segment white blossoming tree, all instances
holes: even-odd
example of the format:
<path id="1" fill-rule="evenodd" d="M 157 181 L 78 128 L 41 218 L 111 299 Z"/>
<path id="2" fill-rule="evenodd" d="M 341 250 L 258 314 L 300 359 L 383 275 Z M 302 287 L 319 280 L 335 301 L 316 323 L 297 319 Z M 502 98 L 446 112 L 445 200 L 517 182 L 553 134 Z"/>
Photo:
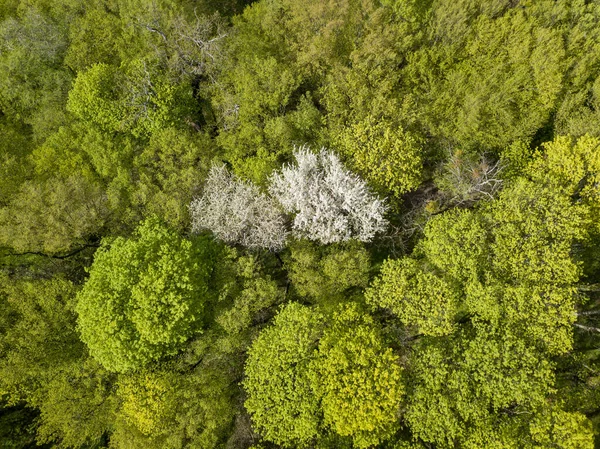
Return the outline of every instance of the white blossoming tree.
<path id="1" fill-rule="evenodd" d="M 285 219 L 272 199 L 259 191 L 258 187 L 250 183 L 244 182 L 230 173 L 224 165 L 214 165 L 211 169 L 202 196 L 192 201 L 190 208 L 193 232 L 198 232 L 205 229 L 212 231 L 219 239 L 231 244 L 239 244 L 252 249 L 264 248 L 276 251 L 282 249 L 289 234 L 285 225 Z"/>
<path id="2" fill-rule="evenodd" d="M 293 224 L 293 232 L 296 237 L 318 241 L 324 244 L 355 239 L 366 242 L 372 240 L 376 233 L 383 231 L 387 224 L 384 215 L 386 208 L 385 203 L 371 192 L 365 181 L 345 168 L 337 156 L 324 148 L 317 155 L 304 145 L 294 150 L 296 164 L 285 165 L 281 171 L 274 173 L 271 178 L 270 193 L 282 206 L 286 213 L 295 213 Z"/>

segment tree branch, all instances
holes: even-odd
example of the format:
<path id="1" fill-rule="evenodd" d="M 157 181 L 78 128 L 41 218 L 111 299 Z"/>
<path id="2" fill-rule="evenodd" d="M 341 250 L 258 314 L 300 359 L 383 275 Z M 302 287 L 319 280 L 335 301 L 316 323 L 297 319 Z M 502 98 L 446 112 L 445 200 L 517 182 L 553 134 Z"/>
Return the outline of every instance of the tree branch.
<path id="1" fill-rule="evenodd" d="M 0 257 L 19 256 L 32 255 L 56 259 L 66 259 L 75 255 L 79 253 L 88 248 L 98 248 L 100 245 L 96 243 L 92 244 L 88 244 L 81 247 L 69 253 L 61 255 L 48 254 L 41 252 L 33 251 L 29 251 L 21 253 L 11 253 L 5 254 Z"/>
<path id="2" fill-rule="evenodd" d="M 600 284 L 596 283 L 597 284 L 586 284 L 578 286 L 578 290 L 584 292 L 600 292 Z"/>
<path id="3" fill-rule="evenodd" d="M 600 328 L 593 327 L 589 326 L 585 326 L 577 323 L 573 323 L 574 326 L 587 331 L 591 332 L 595 332 L 600 333 Z"/>

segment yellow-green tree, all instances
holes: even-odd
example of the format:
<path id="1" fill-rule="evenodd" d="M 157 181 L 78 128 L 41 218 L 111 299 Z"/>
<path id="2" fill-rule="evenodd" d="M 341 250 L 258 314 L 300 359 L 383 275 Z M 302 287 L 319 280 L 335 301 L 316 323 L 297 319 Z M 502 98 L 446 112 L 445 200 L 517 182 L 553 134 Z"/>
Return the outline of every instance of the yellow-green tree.
<path id="1" fill-rule="evenodd" d="M 211 296 L 208 285 L 215 257 L 215 248 L 210 239 L 200 238 L 194 242 L 184 239 L 153 218 L 142 223 L 131 239 L 118 238 L 105 243 L 97 252 L 87 281 L 78 295 L 77 312 L 79 316 L 78 323 L 82 339 L 88 345 L 91 354 L 107 368 L 113 371 L 122 372 L 136 369 L 165 356 L 175 354 L 188 338 L 200 331 L 203 324 L 203 311 Z"/>
<path id="2" fill-rule="evenodd" d="M 305 306 L 292 303 L 285 307 L 275 318 L 272 326 L 264 330 L 254 342 L 248 353 L 248 359 L 245 366 L 245 374 L 244 387 L 248 395 L 245 406 L 251 416 L 255 427 L 266 440 L 288 447 L 305 447 L 318 435 L 321 421 L 318 399 L 311 384 L 311 360 L 320 336 L 322 325 L 322 318 L 319 313 Z"/>
<path id="3" fill-rule="evenodd" d="M 371 318 L 357 307 L 351 306 L 334 315 L 332 325 L 326 329 L 319 343 L 318 355 L 313 362 L 312 384 L 320 399 L 324 424 L 339 435 L 352 438 L 355 446 L 359 448 L 371 447 L 389 438 L 397 428 L 404 396 L 404 388 L 400 358 L 388 347 L 381 333 Z"/>

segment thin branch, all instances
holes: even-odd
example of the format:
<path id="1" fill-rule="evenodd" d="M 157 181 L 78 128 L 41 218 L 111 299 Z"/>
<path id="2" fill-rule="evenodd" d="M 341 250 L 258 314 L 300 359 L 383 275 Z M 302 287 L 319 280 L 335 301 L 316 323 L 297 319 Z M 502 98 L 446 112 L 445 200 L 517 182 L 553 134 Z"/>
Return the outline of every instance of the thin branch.
<path id="1" fill-rule="evenodd" d="M 159 34 L 162 38 L 164 42 L 167 42 L 167 38 L 164 32 L 160 31 L 160 30 L 149 25 L 145 24 L 138 23 L 138 25 L 143 27 L 147 29 L 148 31 L 153 32 Z"/>
<path id="2" fill-rule="evenodd" d="M 573 323 L 574 326 L 590 332 L 595 332 L 600 333 L 600 329 L 595 327 L 585 326 L 577 323 Z"/>
<path id="3" fill-rule="evenodd" d="M 31 255 L 36 255 L 38 256 L 63 260 L 61 259 L 66 259 L 75 255 L 79 253 L 88 248 L 97 248 L 101 245 L 97 244 L 87 244 L 69 253 L 62 255 L 56 255 L 33 251 L 29 251 L 21 253 L 8 253 L 1 256 L 0 257 L 20 256 Z"/>
<path id="4" fill-rule="evenodd" d="M 577 312 L 577 316 L 583 316 L 598 315 L 600 314 L 600 310 L 593 310 L 589 311 Z"/>

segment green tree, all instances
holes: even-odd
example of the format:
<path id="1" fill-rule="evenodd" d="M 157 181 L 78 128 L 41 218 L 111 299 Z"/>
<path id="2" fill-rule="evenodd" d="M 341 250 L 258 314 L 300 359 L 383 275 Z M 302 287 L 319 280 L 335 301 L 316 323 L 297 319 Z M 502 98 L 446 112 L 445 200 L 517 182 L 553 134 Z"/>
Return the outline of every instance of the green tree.
<path id="1" fill-rule="evenodd" d="M 174 227 L 187 228 L 190 220 L 188 207 L 193 197 L 199 194 L 202 179 L 206 178 L 210 165 L 210 161 L 216 154 L 212 141 L 208 135 L 203 133 L 193 133 L 184 129 L 170 128 L 165 128 L 153 134 L 148 144 L 133 160 L 133 166 L 138 172 L 139 180 L 133 187 L 132 202 L 141 209 L 144 216 L 157 215 L 166 223 Z"/>
<path id="2" fill-rule="evenodd" d="M 0 395 L 11 404 L 24 404 L 33 411 L 36 417 L 30 428 L 39 444 L 52 443 L 59 447 L 79 447 L 86 444 L 98 442 L 110 428 L 114 408 L 110 398 L 112 380 L 109 373 L 87 356 L 87 352 L 77 333 L 75 308 L 77 287 L 62 276 L 46 279 L 18 279 L 2 274 L 0 278 L 0 311 Z"/>
<path id="3" fill-rule="evenodd" d="M 567 449 L 586 448 L 594 447 L 594 439 L 591 426 L 589 421 L 582 413 L 574 412 L 568 412 L 560 409 L 560 407 L 552 407 L 537 416 L 530 424 L 530 431 L 537 448 L 551 445 Z"/>
<path id="4" fill-rule="evenodd" d="M 321 401 L 324 423 L 341 436 L 351 436 L 356 447 L 362 448 L 371 447 L 388 438 L 397 428 L 404 391 L 400 358 L 388 347 L 372 319 L 356 307 L 350 307 L 334 315 L 332 326 L 326 329 L 319 343 L 318 355 L 313 362 L 313 387 Z"/>
<path id="5" fill-rule="evenodd" d="M 142 367 L 152 361 L 177 352 L 189 337 L 199 332 L 203 324 L 203 311 L 211 296 L 208 285 L 212 268 L 215 262 L 215 248 L 209 239 L 202 237 L 193 242 L 182 238 L 154 219 L 149 219 L 140 225 L 132 239 L 117 238 L 104 244 L 96 254 L 89 278 L 78 296 L 77 310 L 82 340 L 88 345 L 91 354 L 107 368 L 113 371 L 122 372 Z"/>
<path id="6" fill-rule="evenodd" d="M 0 208 L 0 244 L 20 252 L 34 252 L 57 253 L 65 252 L 89 243 L 93 236 L 101 230 L 107 220 L 109 212 L 103 190 L 96 182 L 91 182 L 79 176 L 71 176 L 67 178 L 53 177 L 39 182 L 31 181 L 24 182 L 5 207 Z"/>
<path id="7" fill-rule="evenodd" d="M 320 415 L 318 399 L 312 387 L 310 376 L 310 363 L 321 332 L 322 317 L 308 307 L 292 303 L 285 307 L 275 318 L 272 326 L 264 330 L 254 342 L 248 353 L 245 371 L 244 387 L 248 395 L 245 406 L 252 418 L 253 424 L 265 439 L 284 446 L 292 447 L 305 446 L 318 435 L 320 423 Z"/>
<path id="8" fill-rule="evenodd" d="M 362 18 L 376 8 L 372 2 L 343 1 L 309 2 L 302 5 L 287 0 L 279 3 L 265 1 L 257 2 L 245 9 L 242 15 L 234 19 L 236 34 L 227 43 L 222 64 L 217 71 L 218 86 L 211 100 L 217 112 L 222 131 L 218 138 L 237 175 L 261 183 L 277 165 L 290 157 L 290 148 L 297 143 L 307 143 L 321 146 L 328 143 L 318 91 L 331 67 L 339 63 L 346 64 L 355 39 L 359 39 L 363 28 Z"/>
<path id="9" fill-rule="evenodd" d="M 417 345 L 409 363 L 410 371 L 406 374 L 409 380 L 406 416 L 406 421 L 414 435 L 424 441 L 442 447 L 453 447 L 457 442 L 474 447 L 488 446 L 495 439 L 502 439 L 500 433 L 509 426 L 508 436 L 525 442 L 527 432 L 519 418 L 519 414 L 511 414 L 510 410 L 531 413 L 545 404 L 554 379 L 552 365 L 545 357 L 521 339 L 488 328 L 475 333 L 466 330 L 444 339 L 425 339 Z"/>
<path id="10" fill-rule="evenodd" d="M 136 59 L 122 64 L 119 68 L 101 63 L 95 64 L 85 71 L 79 73 L 69 94 L 67 109 L 80 119 L 96 124 L 106 131 L 128 132 L 137 137 L 148 137 L 152 132 L 172 126 L 180 126 L 193 115 L 194 109 L 191 86 L 182 83 L 173 84 L 164 78 L 150 62 L 142 59 Z"/>
<path id="11" fill-rule="evenodd" d="M 126 136 L 116 135 L 101 131 L 98 127 L 83 122 L 75 122 L 60 128 L 32 151 L 30 159 L 35 171 L 36 178 L 41 180 L 55 176 L 60 176 L 66 178 L 76 173 L 82 177 L 92 182 L 102 181 L 105 185 L 118 176 L 119 171 L 130 170 L 134 152 L 139 151 L 134 141 Z"/>
<path id="12" fill-rule="evenodd" d="M 229 433 L 236 405 L 232 404 L 230 379 L 224 370 L 226 364 L 213 366 L 202 362 L 194 368 L 186 367 L 168 363 L 158 367 L 153 367 L 119 376 L 116 392 L 119 404 L 114 423 L 114 431 L 111 435 L 111 446 L 123 447 L 176 448 L 180 448 L 189 445 L 200 447 L 215 447 Z"/>
<path id="13" fill-rule="evenodd" d="M 223 352 L 231 354 L 241 350 L 246 350 L 260 328 L 256 325 L 256 321 L 271 316 L 276 305 L 280 304 L 283 299 L 283 290 L 276 281 L 279 273 L 277 269 L 273 264 L 261 263 L 256 255 L 239 256 L 234 249 L 226 262 L 222 264 L 220 268 L 221 288 L 220 303 L 215 309 L 215 322 L 226 335 L 221 337 L 219 341 Z M 226 263 L 230 267 L 224 267 Z"/>
<path id="14" fill-rule="evenodd" d="M 296 240 L 289 247 L 290 251 L 285 260 L 285 267 L 292 284 L 298 293 L 304 297 L 311 297 L 322 306 L 329 308 L 335 307 L 338 303 L 358 290 L 366 287 L 369 279 L 370 257 L 362 242 L 352 241 L 320 247 L 315 243 L 307 240 Z"/>
<path id="15" fill-rule="evenodd" d="M 600 34 L 595 24 L 600 16 L 600 9 L 596 3 L 579 2 L 557 9 L 551 8 L 546 2 L 538 6 L 538 14 L 543 22 L 565 27 L 564 42 L 568 57 L 565 69 L 565 92 L 557 109 L 554 124 L 556 134 L 567 134 L 577 137 L 587 134 L 598 136 L 598 125 L 600 118 L 598 111 L 598 106 L 600 99 L 600 75 L 596 61 L 600 50 Z"/>
<path id="16" fill-rule="evenodd" d="M 421 269 L 418 262 L 410 258 L 398 260 L 389 260 L 384 263 L 381 272 L 381 277 L 374 282 L 366 297 L 368 302 L 377 306 L 390 309 L 402 323 L 408 326 L 417 326 L 419 332 L 428 335 L 445 335 L 453 332 L 459 309 L 459 296 L 449 283 L 433 274 Z"/>
<path id="17" fill-rule="evenodd" d="M 422 125 L 443 145 L 447 142 L 471 148 L 500 149 L 519 139 L 530 140 L 551 118 L 551 113 L 560 98 L 566 57 L 561 28 L 549 22 L 543 24 L 538 21 L 534 2 L 525 2 L 520 8 L 511 8 L 508 3 L 475 1 L 454 2 L 443 0 L 432 2 L 428 26 L 430 43 L 424 45 L 411 56 L 407 70 L 407 90 L 417 104 L 428 103 L 423 108 Z"/>
<path id="18" fill-rule="evenodd" d="M 547 184 L 559 189 L 564 189 L 568 194 L 580 197 L 586 205 L 592 209 L 592 213 L 596 216 L 600 202 L 600 192 L 598 188 L 598 183 L 600 179 L 600 156 L 597 151 L 600 146 L 600 139 L 589 135 L 585 135 L 577 139 L 569 136 L 558 136 L 552 141 L 544 143 L 538 151 L 538 157 L 533 160 L 528 168 L 528 173 L 537 182 Z"/>
<path id="19" fill-rule="evenodd" d="M 420 140 L 408 132 L 404 132 L 402 128 L 388 120 L 375 120 L 372 116 L 347 128 L 340 138 L 339 147 L 352 159 L 352 166 L 377 188 L 384 191 L 390 191 L 397 196 L 417 188 L 422 181 L 422 152 Z"/>
<path id="20" fill-rule="evenodd" d="M 27 157 L 31 150 L 31 131 L 21 123 L 8 120 L 5 116 L 0 119 L 0 133 L 3 137 L 0 143 L 0 204 L 4 205 L 8 203 L 13 195 L 17 193 L 21 184 L 28 178 L 30 169 Z"/>
<path id="21" fill-rule="evenodd" d="M 0 23 L 1 48 L 0 67 L 0 107 L 4 113 L 33 126 L 36 138 L 41 139 L 66 120 L 64 107 L 68 90 L 72 79 L 71 75 L 62 65 L 68 41 L 63 25 L 33 5 L 22 9 L 22 13 L 17 17 L 9 17 Z"/>
<path id="22" fill-rule="evenodd" d="M 573 348 L 573 327 L 582 299 L 576 287 L 582 273 L 580 263 L 574 257 L 574 249 L 589 242 L 590 207 L 575 199 L 567 187 L 552 181 L 550 159 L 538 158 L 539 168 L 550 180 L 534 182 L 524 178 L 515 179 L 495 199 L 470 210 L 451 210 L 433 217 L 425 227 L 424 235 L 411 256 L 385 262 L 380 277 L 367 292 L 368 303 L 389 310 L 409 329 L 415 329 L 418 337 L 408 362 L 410 384 L 406 419 L 412 432 L 422 440 L 443 447 L 452 447 L 457 443 L 479 447 L 515 441 L 530 441 L 535 448 L 536 436 L 511 410 L 543 415 L 551 404 L 555 383 L 555 356 L 568 353 Z M 586 442 L 586 424 L 580 425 L 575 418 L 567 433 Z"/>
<path id="23" fill-rule="evenodd" d="M 70 282 L 61 277 L 39 280 L 19 280 L 2 273 L 0 277 L 1 324 L 0 329 L 0 389 L 11 403 L 16 404 L 22 401 L 31 401 L 35 403 L 46 384 L 62 366 L 80 358 L 84 353 L 84 347 L 79 340 L 75 327 L 75 301 L 76 287 Z"/>
<path id="24" fill-rule="evenodd" d="M 288 447 L 295 446 L 342 444 L 344 436 L 351 439 L 356 447 L 369 447 L 387 439 L 397 430 L 404 390 L 399 357 L 386 344 L 384 336 L 373 320 L 355 305 L 344 308 L 327 321 L 317 310 L 291 302 L 276 316 L 273 325 L 261 332 L 250 348 L 245 370 L 244 386 L 248 396 L 245 405 L 255 425 L 264 439 Z"/>
<path id="25" fill-rule="evenodd" d="M 75 361 L 58 375 L 49 380 L 45 386 L 44 394 L 38 401 L 33 403 L 40 411 L 40 418 L 37 433 L 37 441 L 41 443 L 53 444 L 59 448 L 68 448 L 99 444 L 113 427 L 116 404 L 113 388 L 115 377 L 92 358 L 88 357 Z"/>

